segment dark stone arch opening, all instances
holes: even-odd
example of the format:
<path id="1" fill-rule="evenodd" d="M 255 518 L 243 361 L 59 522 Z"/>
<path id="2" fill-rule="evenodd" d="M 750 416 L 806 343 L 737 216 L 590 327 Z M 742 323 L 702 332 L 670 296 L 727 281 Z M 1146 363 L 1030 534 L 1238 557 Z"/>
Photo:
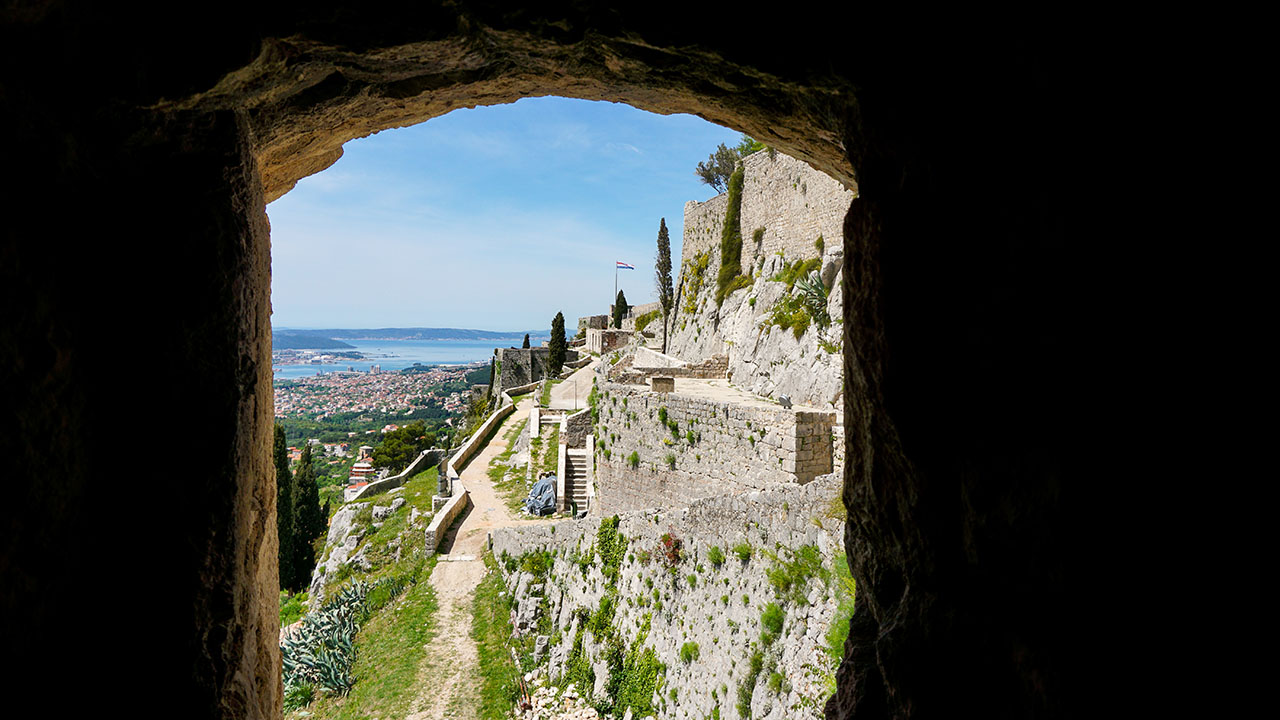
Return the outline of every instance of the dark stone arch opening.
<path id="1" fill-rule="evenodd" d="M 1066 635 L 1060 493 L 1065 476 L 1065 362 L 1061 350 L 1066 286 L 1055 269 L 1064 245 L 1059 124 L 1053 113 L 1063 47 L 1048 36 L 1019 38 L 867 22 L 853 27 L 806 17 L 751 18 L 553 3 L 519 9 L 465 2 L 448 5 L 331 6 L 244 14 L 220 5 L 189 5 L 161 32 L 140 12 L 42 5 L 2 20 L 0 121 L 14 145 L 9 171 L 24 181 L 11 198 L 0 272 L 8 312 L 0 337 L 0 446 L 14 464 L 12 501 L 4 504 L 0 631 L 12 682 L 86 708 L 128 691 L 168 715 L 265 718 L 279 713 L 270 481 L 269 256 L 263 206 L 301 178 L 334 162 L 345 139 L 430 118 L 463 104 L 505 102 L 536 93 L 619 101 L 657 112 L 690 112 L 749 133 L 846 182 L 857 181 L 861 196 L 846 220 L 845 372 L 847 549 L 859 587 L 859 607 L 830 714 L 836 718 L 934 715 L 1053 716 L 1065 713 Z M 86 644 L 116 652 L 140 649 L 150 664 L 137 669 L 106 659 L 69 698 L 55 669 Z M 153 366 L 120 343 L 121 328 L 139 328 L 166 356 Z"/>

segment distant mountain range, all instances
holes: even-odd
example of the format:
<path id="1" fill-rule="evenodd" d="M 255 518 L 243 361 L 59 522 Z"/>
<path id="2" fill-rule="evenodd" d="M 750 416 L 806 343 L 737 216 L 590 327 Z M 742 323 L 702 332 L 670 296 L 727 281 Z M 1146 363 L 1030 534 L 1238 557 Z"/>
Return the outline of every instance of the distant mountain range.
<path id="1" fill-rule="evenodd" d="M 522 342 L 526 331 L 502 332 L 471 329 L 445 328 L 386 328 L 364 329 L 302 329 L 274 328 L 273 333 L 273 347 L 277 349 L 314 349 L 352 347 L 341 340 L 408 340 L 467 341 Z M 527 331 L 534 346 L 549 338 L 549 331 Z M 328 344 L 296 344 L 300 342 L 307 343 L 323 342 Z"/>

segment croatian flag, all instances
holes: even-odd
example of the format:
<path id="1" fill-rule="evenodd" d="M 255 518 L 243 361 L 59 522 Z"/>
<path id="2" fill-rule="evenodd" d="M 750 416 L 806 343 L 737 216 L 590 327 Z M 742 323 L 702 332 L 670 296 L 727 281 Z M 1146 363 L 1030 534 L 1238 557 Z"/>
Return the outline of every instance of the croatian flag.
<path id="1" fill-rule="evenodd" d="M 616 269 L 624 269 L 633 270 L 635 269 L 632 265 L 618 261 L 616 263 Z"/>

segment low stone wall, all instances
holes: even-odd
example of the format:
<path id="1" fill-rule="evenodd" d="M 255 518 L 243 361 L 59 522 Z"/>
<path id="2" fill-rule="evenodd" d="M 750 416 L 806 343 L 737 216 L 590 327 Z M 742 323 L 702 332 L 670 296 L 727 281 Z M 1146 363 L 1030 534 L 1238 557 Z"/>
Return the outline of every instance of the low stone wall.
<path id="1" fill-rule="evenodd" d="M 565 419 L 559 442 L 573 448 L 581 448 L 585 446 L 587 437 L 591 434 L 592 424 L 589 408 L 568 415 Z"/>
<path id="2" fill-rule="evenodd" d="M 437 549 L 445 534 L 460 514 L 470 506 L 469 493 L 460 481 L 454 481 L 454 493 L 447 503 L 436 513 L 425 531 L 425 541 L 424 552 L 428 555 L 433 554 Z"/>
<path id="3" fill-rule="evenodd" d="M 735 706 L 741 696 L 750 717 L 759 719 L 820 718 L 837 663 L 827 654 L 828 630 L 851 610 L 852 587 L 837 565 L 844 562 L 839 478 L 831 474 L 804 486 L 791 485 L 769 491 L 700 500 L 683 510 L 621 513 L 615 530 L 622 544 L 616 579 L 606 577 L 600 553 L 602 517 L 493 530 L 492 545 L 513 600 L 512 621 L 517 636 L 545 634 L 547 647 L 541 661 L 553 682 L 563 677 L 576 645 L 595 671 L 595 687 L 577 689 L 581 694 L 601 696 L 610 681 L 607 636 L 615 632 L 626 657 L 652 650 L 661 669 L 660 694 L 677 702 L 654 703 L 658 720 L 739 716 Z M 521 568 L 528 552 L 550 551 L 550 570 L 540 577 Z M 771 604 L 781 616 L 781 631 L 772 642 L 764 642 L 764 615 Z M 669 564 L 662 539 L 664 533 L 680 541 L 682 553 Z M 817 563 L 799 572 L 792 563 L 801 555 Z M 604 637 L 597 637 L 587 618 L 609 626 Z M 763 670 L 751 675 L 752 657 L 758 650 Z M 785 588 L 770 578 L 782 568 L 789 583 Z M 776 672 L 784 681 L 772 690 L 769 677 Z M 597 613 L 608 596 L 612 614 Z"/>
<path id="4" fill-rule="evenodd" d="M 514 402 L 506 392 L 500 398 L 501 405 L 459 449 L 449 461 L 448 468 L 451 478 L 457 478 L 461 471 L 470 460 L 487 442 L 489 436 L 501 422 L 505 418 L 514 412 L 515 408 Z"/>
<path id="5" fill-rule="evenodd" d="M 656 393 L 642 387 L 606 382 L 601 385 L 598 438 L 602 446 L 597 454 L 597 493 L 602 511 L 613 512 L 640 507 L 684 505 L 695 498 L 760 489 L 779 483 L 805 483 L 832 470 L 831 435 L 835 412 L 786 409 L 779 406 L 747 406 L 675 393 Z"/>
<path id="6" fill-rule="evenodd" d="M 403 485 L 408 478 L 437 464 L 442 460 L 448 451 L 444 449 L 431 449 L 424 451 L 403 471 L 397 475 L 373 482 L 359 489 L 348 498 L 344 498 L 347 503 L 368 498 L 388 491 Z"/>

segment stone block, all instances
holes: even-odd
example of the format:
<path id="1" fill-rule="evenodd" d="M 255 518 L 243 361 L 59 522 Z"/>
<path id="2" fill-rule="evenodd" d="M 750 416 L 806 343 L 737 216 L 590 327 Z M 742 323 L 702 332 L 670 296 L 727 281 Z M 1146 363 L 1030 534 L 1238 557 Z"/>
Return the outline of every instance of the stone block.
<path id="1" fill-rule="evenodd" d="M 672 377 L 663 377 L 655 376 L 651 378 L 651 387 L 654 392 L 665 393 L 670 393 L 675 391 L 675 379 Z"/>

